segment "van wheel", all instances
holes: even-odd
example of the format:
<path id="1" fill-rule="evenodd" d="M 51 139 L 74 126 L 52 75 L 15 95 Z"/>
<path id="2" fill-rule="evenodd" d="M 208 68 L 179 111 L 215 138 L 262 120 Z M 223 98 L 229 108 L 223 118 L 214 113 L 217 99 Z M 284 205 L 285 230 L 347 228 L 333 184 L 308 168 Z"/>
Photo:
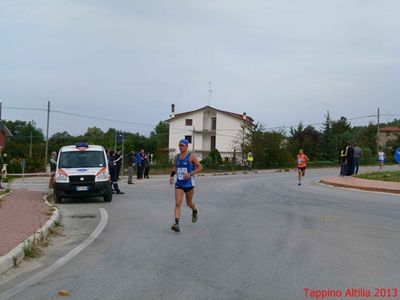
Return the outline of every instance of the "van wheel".
<path id="1" fill-rule="evenodd" d="M 111 202 L 112 200 L 112 193 L 108 193 L 103 196 L 104 200 L 104 202 Z"/>
<path id="2" fill-rule="evenodd" d="M 59 195 L 55 193 L 54 196 L 54 202 L 57 203 L 62 203 L 62 197 Z"/>
<path id="3" fill-rule="evenodd" d="M 112 196 L 113 192 L 112 188 L 111 183 L 107 186 L 107 188 L 103 196 L 104 200 L 104 202 L 111 202 L 112 200 Z"/>

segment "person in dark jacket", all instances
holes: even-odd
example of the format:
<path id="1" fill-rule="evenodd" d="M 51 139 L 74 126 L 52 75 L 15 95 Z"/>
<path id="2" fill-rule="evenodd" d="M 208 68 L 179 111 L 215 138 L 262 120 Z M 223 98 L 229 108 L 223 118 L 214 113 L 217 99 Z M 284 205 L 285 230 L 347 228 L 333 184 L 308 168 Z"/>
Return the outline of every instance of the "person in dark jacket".
<path id="1" fill-rule="evenodd" d="M 347 168 L 346 151 L 346 147 L 345 145 L 341 151 L 339 160 L 340 168 L 340 176 L 346 176 L 347 174 Z"/>
<path id="2" fill-rule="evenodd" d="M 135 155 L 137 168 L 137 179 L 143 179 L 143 158 L 144 150 L 139 150 L 141 151 L 137 151 Z"/>
<path id="3" fill-rule="evenodd" d="M 134 184 L 132 180 L 134 172 L 134 167 L 136 163 L 136 160 L 134 151 L 130 151 L 128 155 L 128 184 Z"/>
<path id="4" fill-rule="evenodd" d="M 346 153 L 347 169 L 347 176 L 352 176 L 354 173 L 354 149 L 349 142 L 347 143 L 346 144 Z"/>
<path id="5" fill-rule="evenodd" d="M 109 170 L 112 183 L 112 186 L 116 194 L 125 194 L 119 189 L 118 184 L 117 165 L 115 158 L 115 154 L 114 150 L 110 150 L 109 153 L 108 161 L 109 165 Z"/>
<path id="6" fill-rule="evenodd" d="M 143 160 L 144 177 L 145 178 L 149 179 L 150 162 L 149 158 L 149 154 L 144 153 Z"/>
<path id="7" fill-rule="evenodd" d="M 120 173 L 122 165 L 122 159 L 121 150 L 118 149 L 115 154 L 114 156 L 117 168 L 117 172 L 118 180 L 120 180 Z"/>

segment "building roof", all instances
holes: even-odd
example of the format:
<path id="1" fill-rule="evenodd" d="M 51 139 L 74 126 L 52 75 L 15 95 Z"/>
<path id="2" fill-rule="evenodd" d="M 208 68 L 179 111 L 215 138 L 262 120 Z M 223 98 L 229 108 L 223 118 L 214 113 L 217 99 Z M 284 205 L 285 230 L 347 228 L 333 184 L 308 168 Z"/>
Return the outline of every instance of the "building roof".
<path id="1" fill-rule="evenodd" d="M 246 115 L 245 114 L 245 119 L 243 114 L 241 114 L 225 111 L 214 108 L 210 106 L 204 106 L 204 107 L 191 111 L 180 113 L 176 113 L 174 117 L 167 120 L 168 121 L 172 121 L 170 120 L 175 119 L 183 117 L 200 111 L 209 109 L 218 112 L 225 114 L 240 120 L 245 121 L 252 124 L 254 121 L 254 119 Z"/>
<path id="2" fill-rule="evenodd" d="M 388 126 L 390 127 L 383 127 L 382 129 L 381 127 L 379 131 L 382 132 L 400 132 L 400 127 L 392 126 Z"/>
<path id="3" fill-rule="evenodd" d="M 0 130 L 4 131 L 6 136 L 13 136 L 12 134 L 3 122 L 0 120 Z"/>

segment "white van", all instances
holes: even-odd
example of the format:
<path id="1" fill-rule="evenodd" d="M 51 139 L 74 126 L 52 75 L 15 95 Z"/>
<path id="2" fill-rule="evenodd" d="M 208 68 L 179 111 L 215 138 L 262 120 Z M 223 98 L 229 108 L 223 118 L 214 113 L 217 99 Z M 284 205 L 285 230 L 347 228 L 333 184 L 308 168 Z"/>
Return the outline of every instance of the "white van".
<path id="1" fill-rule="evenodd" d="M 75 145 L 65 146 L 61 148 L 58 155 L 57 166 L 55 176 L 55 189 L 54 187 L 55 203 L 61 203 L 63 197 L 86 197 L 99 196 L 103 197 L 105 202 L 112 202 L 112 189 L 108 166 L 108 160 L 104 147 L 97 145 L 89 145 L 86 143 L 78 143 Z"/>

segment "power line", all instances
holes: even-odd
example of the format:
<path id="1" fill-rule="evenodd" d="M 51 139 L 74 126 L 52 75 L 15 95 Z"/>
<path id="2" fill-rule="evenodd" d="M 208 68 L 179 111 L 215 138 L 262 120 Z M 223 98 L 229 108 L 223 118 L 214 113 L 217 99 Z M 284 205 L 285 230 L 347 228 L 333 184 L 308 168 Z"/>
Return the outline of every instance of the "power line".
<path id="1" fill-rule="evenodd" d="M 60 114 L 74 116 L 78 117 L 98 120 L 126 124 L 138 126 L 150 127 L 154 128 L 158 125 L 150 124 L 140 123 L 129 121 L 101 117 L 79 113 L 68 112 L 59 110 L 49 110 L 52 112 Z M 38 111 L 47 112 L 47 109 L 42 108 L 24 107 L 19 107 L 5 106 L 2 108 L 7 109 L 23 110 Z M 268 130 L 283 129 L 289 129 L 298 126 L 299 124 L 294 125 L 288 125 L 274 126 L 264 127 Z M 345 118 L 350 121 L 354 120 L 358 120 L 367 118 L 376 117 L 376 114 L 372 115 L 368 115 L 356 117 Z M 314 122 L 316 123 L 303 124 L 304 127 L 323 125 L 325 122 Z M 181 132 L 194 131 L 190 129 L 174 127 L 170 127 L 170 129 L 183 131 Z M 218 131 L 236 131 L 239 129 L 233 128 L 227 128 L 223 129 L 218 129 Z M 380 114 L 386 116 L 400 116 L 400 114 Z M 231 135 L 226 135 L 219 133 L 218 135 L 222 136 L 231 137 L 236 137 Z"/>
<path id="2" fill-rule="evenodd" d="M 52 110 L 52 112 L 53 112 L 66 115 L 70 115 L 80 117 L 93 119 L 105 121 L 121 123 L 139 126 L 153 127 L 157 126 L 155 125 L 147 124 L 121 120 L 113 119 L 109 118 L 99 117 L 82 114 L 77 113 L 67 112 L 56 110 Z"/>

